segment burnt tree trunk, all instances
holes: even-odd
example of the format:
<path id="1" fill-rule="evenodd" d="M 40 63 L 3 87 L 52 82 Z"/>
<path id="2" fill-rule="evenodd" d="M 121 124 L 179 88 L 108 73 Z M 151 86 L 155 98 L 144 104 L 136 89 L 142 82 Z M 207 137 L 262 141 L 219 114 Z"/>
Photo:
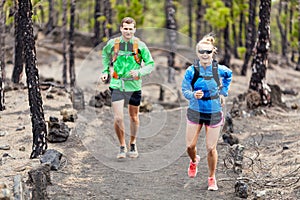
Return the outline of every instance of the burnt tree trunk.
<path id="1" fill-rule="evenodd" d="M 23 33 L 24 35 L 23 30 L 21 27 L 22 26 L 21 22 L 22 20 L 20 14 L 20 9 L 17 3 L 17 1 L 15 1 L 15 10 L 16 8 L 15 17 L 15 22 L 14 20 L 15 28 L 15 50 L 14 48 L 15 53 L 14 57 L 15 62 L 14 63 L 14 67 L 12 75 L 12 82 L 15 83 L 19 83 L 23 73 L 23 64 L 24 66 L 23 57 Z"/>
<path id="2" fill-rule="evenodd" d="M 268 63 L 268 53 L 270 46 L 270 20 L 271 4 L 271 0 L 261 0 L 259 13 L 259 17 L 258 38 L 256 46 L 256 53 L 254 57 L 254 62 L 252 69 L 252 75 L 250 80 L 249 89 L 256 91 L 260 94 L 261 100 L 261 105 L 271 105 L 271 99 L 270 94 L 271 90 L 269 86 L 267 85 L 265 80 L 266 76 L 266 72 Z"/>
<path id="3" fill-rule="evenodd" d="M 256 13 L 256 0 L 253 0 L 249 1 L 249 20 L 247 25 L 246 44 L 246 51 L 244 59 L 244 61 L 241 72 L 241 75 L 246 76 L 247 72 L 248 64 L 253 51 L 254 43 L 255 45 L 256 33 L 255 21 Z"/>
<path id="4" fill-rule="evenodd" d="M 5 92 L 4 90 L 6 77 L 5 68 L 5 23 L 6 19 L 4 13 L 4 8 L 5 0 L 2 0 L 0 3 L 0 111 L 3 111 L 5 108 L 5 100 L 4 95 L 5 97 Z"/>
<path id="5" fill-rule="evenodd" d="M 100 37 L 100 23 L 99 18 L 101 15 L 101 0 L 95 0 L 95 9 L 94 18 L 95 22 L 94 29 L 94 45 L 95 47 L 101 43 L 102 39 Z"/>
<path id="6" fill-rule="evenodd" d="M 196 19 L 196 42 L 198 42 L 200 40 L 201 36 L 201 25 L 203 17 L 202 8 L 202 0 L 197 0 L 197 4 Z"/>
<path id="7" fill-rule="evenodd" d="M 74 87 L 76 83 L 75 76 L 75 65 L 74 48 L 74 32 L 75 14 L 76 0 L 71 0 L 70 17 L 70 23 L 69 40 L 69 68 L 70 82 L 70 86 L 73 87 Z"/>
<path id="8" fill-rule="evenodd" d="M 170 51 L 168 57 L 168 82 L 170 83 L 174 83 L 175 81 L 175 67 L 174 69 L 175 60 L 176 44 L 177 34 L 176 29 L 177 31 L 177 25 L 175 17 L 176 9 L 174 5 L 173 0 L 167 0 L 165 6 L 166 18 L 167 38 L 168 44 L 170 48 Z"/>
<path id="9" fill-rule="evenodd" d="M 103 10 L 105 18 L 105 19 L 102 24 L 103 35 L 102 39 L 103 38 L 109 39 L 112 35 L 112 27 L 111 29 L 112 21 L 112 12 L 110 0 L 104 0 L 103 5 L 104 3 L 104 12 Z"/>
<path id="10" fill-rule="evenodd" d="M 238 38 L 238 44 L 240 47 L 244 46 L 242 37 L 243 33 L 243 29 L 244 31 L 243 27 L 245 27 L 245 17 L 244 12 L 241 12 L 240 15 L 239 29 Z"/>
<path id="11" fill-rule="evenodd" d="M 48 0 L 48 5 L 49 3 L 48 9 L 49 7 L 48 16 L 48 21 L 46 25 L 46 29 L 45 34 L 47 34 L 51 32 L 54 28 L 54 14 L 53 16 L 54 10 L 54 1 L 52 0 Z"/>
<path id="12" fill-rule="evenodd" d="M 298 61 L 296 66 L 296 70 L 299 71 L 300 71 L 300 34 L 298 34 Z M 300 6 L 298 6 L 298 24 L 300 24 Z M 298 33 L 300 33 L 300 26 L 298 26 Z M 298 5 L 300 5 L 300 0 L 298 0 Z"/>
<path id="13" fill-rule="evenodd" d="M 224 38 L 224 46 L 225 52 L 222 64 L 224 64 L 224 65 L 229 67 L 230 66 L 231 52 L 230 38 L 229 35 L 230 37 L 229 26 L 229 22 L 226 22 L 227 24 L 224 30 L 223 36 Z M 229 8 L 231 7 L 232 1 L 233 0 L 226 0 L 225 2 L 225 6 Z"/>
<path id="14" fill-rule="evenodd" d="M 27 80 L 28 93 L 32 124 L 33 140 L 32 152 L 30 158 L 35 158 L 44 153 L 47 148 L 47 144 L 46 139 L 47 132 L 43 109 L 43 104 L 39 86 L 39 75 L 38 70 L 36 64 L 36 53 L 34 37 L 33 31 L 32 14 L 32 5 L 30 0 L 19 0 L 19 14 L 22 20 L 20 24 L 24 31 L 23 35 L 24 47 L 25 68 Z"/>
<path id="15" fill-rule="evenodd" d="M 64 86 L 66 87 L 67 85 L 67 0 L 63 0 L 63 17 L 62 22 L 63 20 L 62 31 L 63 49 L 63 54 L 62 52 L 63 60 L 63 74 L 62 72 L 63 78 L 62 76 Z"/>
<path id="16" fill-rule="evenodd" d="M 192 47 L 192 42 L 193 34 L 192 36 L 193 31 L 192 26 L 192 15 L 193 1 L 188 1 L 188 24 L 189 30 L 188 28 L 189 40 L 189 46 Z"/>
<path id="17" fill-rule="evenodd" d="M 283 24 L 280 19 L 281 18 L 282 8 L 282 4 L 284 4 L 284 11 L 286 12 L 287 8 L 286 4 L 288 3 L 286 2 L 279 1 L 278 15 L 276 17 L 277 26 L 278 26 L 280 32 L 281 38 L 281 52 L 284 60 L 287 61 L 287 49 L 288 45 L 287 36 L 287 24 L 284 22 Z M 285 27 L 282 26 L 284 25 Z M 286 15 L 286 13 L 284 14 Z"/>
<path id="18" fill-rule="evenodd" d="M 232 32 L 234 41 L 233 42 L 233 54 L 235 58 L 239 58 L 238 51 L 237 52 L 238 44 L 238 40 L 236 31 L 236 27 L 235 23 L 232 23 Z M 230 14 L 232 19 L 234 19 L 233 7 L 233 3 L 231 2 L 229 6 L 230 6 Z M 240 32 L 242 32 L 241 29 Z M 229 66 L 228 64 L 227 66 Z"/>

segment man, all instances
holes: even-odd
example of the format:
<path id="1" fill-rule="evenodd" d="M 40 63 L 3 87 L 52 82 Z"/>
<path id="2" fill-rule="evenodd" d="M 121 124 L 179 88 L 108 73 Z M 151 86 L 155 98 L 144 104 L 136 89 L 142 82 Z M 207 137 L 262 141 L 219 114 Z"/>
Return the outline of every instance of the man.
<path id="1" fill-rule="evenodd" d="M 124 103 L 128 104 L 128 108 L 130 119 L 130 139 L 128 156 L 132 158 L 138 157 L 138 154 L 136 142 L 137 134 L 139 126 L 139 118 L 138 116 L 141 99 L 141 90 L 142 82 L 141 77 L 151 73 L 154 67 L 154 62 L 148 48 L 144 43 L 134 36 L 136 29 L 136 23 L 134 19 L 126 16 L 121 22 L 120 26 L 121 36 L 110 40 L 108 42 L 102 51 L 102 62 L 104 66 L 101 79 L 104 82 L 108 81 L 109 75 L 111 75 L 110 86 L 112 97 L 112 109 L 114 116 L 114 128 L 120 144 L 120 151 L 117 156 L 118 159 L 125 158 L 127 150 L 125 138 L 124 117 L 123 111 Z M 109 68 L 111 64 L 113 67 L 112 76 Z M 141 67 L 141 61 L 144 61 L 145 66 Z"/>

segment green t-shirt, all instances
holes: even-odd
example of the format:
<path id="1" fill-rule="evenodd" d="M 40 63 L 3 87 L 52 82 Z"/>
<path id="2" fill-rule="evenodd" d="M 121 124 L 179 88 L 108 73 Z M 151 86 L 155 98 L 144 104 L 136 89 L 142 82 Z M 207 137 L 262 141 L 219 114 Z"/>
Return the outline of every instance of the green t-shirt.
<path id="1" fill-rule="evenodd" d="M 122 91 L 136 91 L 141 90 L 142 83 L 142 79 L 136 80 L 122 80 L 122 78 L 131 78 L 129 72 L 132 70 L 138 70 L 140 77 L 147 75 L 151 73 L 154 67 L 154 62 L 149 50 L 144 42 L 139 40 L 138 42 L 139 56 L 144 63 L 143 67 L 136 62 L 132 53 L 132 47 L 134 40 L 134 38 L 127 42 L 124 41 L 122 35 L 120 38 L 120 46 L 124 47 L 119 49 L 118 56 L 116 60 L 113 65 L 113 70 L 117 73 L 120 78 L 119 79 L 111 78 L 110 87 L 114 89 L 118 89 Z M 111 59 L 114 54 L 114 48 L 115 38 L 108 41 L 108 43 L 104 47 L 102 51 L 102 63 L 104 67 L 103 74 L 107 74 L 111 73 L 110 68 Z"/>

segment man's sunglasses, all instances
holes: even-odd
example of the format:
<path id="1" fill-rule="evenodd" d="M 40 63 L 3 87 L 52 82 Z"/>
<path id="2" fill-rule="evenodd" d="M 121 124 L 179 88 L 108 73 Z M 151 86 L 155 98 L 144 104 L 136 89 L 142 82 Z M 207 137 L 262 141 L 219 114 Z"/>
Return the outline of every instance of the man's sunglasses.
<path id="1" fill-rule="evenodd" d="M 211 54 L 212 52 L 212 50 L 199 50 L 197 51 L 201 54 L 206 54 L 204 53 L 208 54 Z"/>

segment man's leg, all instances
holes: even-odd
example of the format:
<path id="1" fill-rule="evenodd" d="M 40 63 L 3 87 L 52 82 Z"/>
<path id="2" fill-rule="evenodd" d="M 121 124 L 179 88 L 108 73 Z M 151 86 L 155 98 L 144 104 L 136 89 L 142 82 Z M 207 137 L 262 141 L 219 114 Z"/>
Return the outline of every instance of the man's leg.
<path id="1" fill-rule="evenodd" d="M 135 144 L 136 142 L 137 133 L 139 128 L 139 119 L 138 115 L 139 111 L 139 106 L 129 105 L 128 108 L 129 108 L 130 124 L 130 133 L 131 131 L 130 140 L 130 144 Z"/>
<path id="2" fill-rule="evenodd" d="M 123 111 L 124 104 L 124 100 L 118 100 L 120 101 L 116 101 L 112 102 L 112 108 L 114 116 L 114 128 L 118 138 L 120 145 L 126 147 L 125 136 L 124 116 Z"/>
<path id="3" fill-rule="evenodd" d="M 139 106 L 129 105 L 128 107 L 129 111 L 130 121 L 130 132 L 131 130 L 130 141 L 129 147 L 130 149 L 128 155 L 129 157 L 134 158 L 138 157 L 138 152 L 137 148 L 136 141 L 137 136 L 139 127 L 139 119 L 138 115 L 139 111 Z"/>

